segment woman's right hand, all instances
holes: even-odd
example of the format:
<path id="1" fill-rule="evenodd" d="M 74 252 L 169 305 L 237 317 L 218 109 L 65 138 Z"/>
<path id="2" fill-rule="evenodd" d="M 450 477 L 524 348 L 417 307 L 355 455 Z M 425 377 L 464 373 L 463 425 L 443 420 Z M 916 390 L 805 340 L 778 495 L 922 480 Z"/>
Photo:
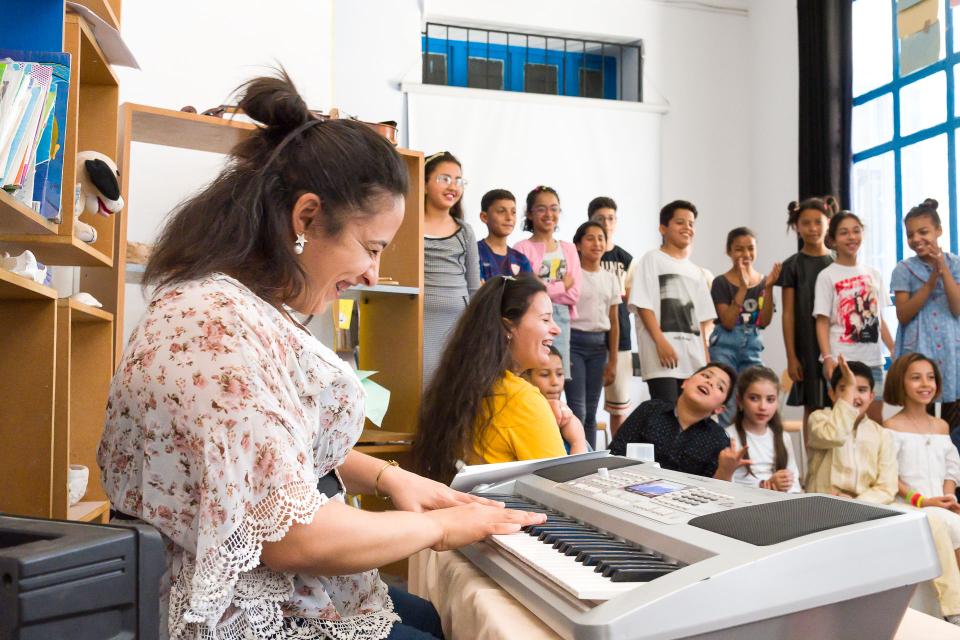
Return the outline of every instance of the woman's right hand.
<path id="1" fill-rule="evenodd" d="M 930 506 L 950 509 L 958 503 L 954 496 L 944 496 L 925 497 L 922 503 L 924 507 Z"/>
<path id="2" fill-rule="evenodd" d="M 788 358 L 788 374 L 793 382 L 801 382 L 803 379 L 803 367 L 798 358 Z"/>
<path id="3" fill-rule="evenodd" d="M 678 364 L 678 358 L 675 350 L 668 340 L 662 338 L 656 342 L 657 351 L 659 360 L 662 366 L 669 368 L 675 368 Z"/>
<path id="4" fill-rule="evenodd" d="M 516 533 L 524 526 L 544 523 L 547 515 L 473 503 L 466 505 L 430 511 L 424 515 L 435 523 L 438 530 L 437 541 L 431 548 L 436 551 L 445 551 L 459 548 L 484 539 L 489 536 Z"/>

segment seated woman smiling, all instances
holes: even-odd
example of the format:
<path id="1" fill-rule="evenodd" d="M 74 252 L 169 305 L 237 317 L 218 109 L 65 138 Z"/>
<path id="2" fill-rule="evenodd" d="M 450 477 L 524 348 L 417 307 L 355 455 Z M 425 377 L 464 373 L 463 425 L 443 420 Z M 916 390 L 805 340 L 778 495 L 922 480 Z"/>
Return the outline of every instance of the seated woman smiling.
<path id="1" fill-rule="evenodd" d="M 524 370 L 549 366 L 550 347 L 559 330 L 552 317 L 553 306 L 543 283 L 533 276 L 522 275 L 515 277 L 497 277 L 490 280 L 478 291 L 461 317 L 446 346 L 438 371 L 426 392 L 421 408 L 419 433 L 412 452 L 414 468 L 426 476 L 449 484 L 456 473 L 458 460 L 468 464 L 491 463 L 562 456 L 566 453 L 553 410 L 538 389 L 519 376 Z"/>

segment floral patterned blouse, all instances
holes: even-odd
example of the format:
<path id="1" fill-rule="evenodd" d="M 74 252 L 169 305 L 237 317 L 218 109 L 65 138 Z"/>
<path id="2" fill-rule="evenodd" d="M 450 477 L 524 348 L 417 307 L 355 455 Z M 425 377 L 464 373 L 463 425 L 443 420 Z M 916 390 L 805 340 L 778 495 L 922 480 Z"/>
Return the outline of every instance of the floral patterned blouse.
<path id="1" fill-rule="evenodd" d="M 111 386 L 104 432 L 98 454 L 104 486 L 114 508 L 158 527 L 167 546 L 166 569 L 161 587 L 162 638 L 236 640 L 251 638 L 344 638 L 370 640 L 385 638 L 398 618 L 377 571 L 330 577 L 275 572 L 259 562 L 263 542 L 280 540 L 292 523 L 308 523 L 327 500 L 343 501 L 342 495 L 326 496 L 317 492 L 317 480 L 340 465 L 362 432 L 365 396 L 355 373 L 332 351 L 284 318 L 277 310 L 233 278 L 218 274 L 159 290 L 132 335 Z"/>

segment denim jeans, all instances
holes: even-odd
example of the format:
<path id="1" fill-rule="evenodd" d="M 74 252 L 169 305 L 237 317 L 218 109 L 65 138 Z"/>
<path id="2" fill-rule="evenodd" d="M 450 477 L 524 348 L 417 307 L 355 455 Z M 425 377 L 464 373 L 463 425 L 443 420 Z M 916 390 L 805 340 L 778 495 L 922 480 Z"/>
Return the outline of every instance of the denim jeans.
<path id="1" fill-rule="evenodd" d="M 596 414 L 603 385 L 603 375 L 608 357 L 607 334 L 603 332 L 586 332 L 572 329 L 570 336 L 570 359 L 572 379 L 565 383 L 566 400 L 572 412 L 583 423 L 586 439 L 592 448 L 596 448 Z"/>
<path id="2" fill-rule="evenodd" d="M 759 357 L 764 347 L 759 332 L 759 328 L 754 325 L 736 325 L 733 330 L 727 330 L 718 323 L 711 334 L 709 342 L 709 353 L 711 362 L 719 362 L 729 365 L 738 373 L 750 366 L 763 364 Z M 731 424 L 736 406 L 735 394 L 731 394 L 725 410 L 718 418 L 719 425 L 724 426 Z"/>
<path id="3" fill-rule="evenodd" d="M 401 617 L 401 622 L 393 626 L 387 640 L 443 640 L 441 620 L 434 606 L 428 601 L 413 595 L 405 591 L 389 586 L 388 593 L 394 604 L 395 612 Z"/>

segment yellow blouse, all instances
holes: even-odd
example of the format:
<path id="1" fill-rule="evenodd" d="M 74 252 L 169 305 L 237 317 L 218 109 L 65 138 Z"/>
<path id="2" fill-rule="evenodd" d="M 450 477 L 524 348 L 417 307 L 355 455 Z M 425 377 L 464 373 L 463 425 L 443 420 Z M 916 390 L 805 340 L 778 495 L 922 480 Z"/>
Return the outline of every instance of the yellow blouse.
<path id="1" fill-rule="evenodd" d="M 546 399 L 535 386 L 511 372 L 507 371 L 494 385 L 489 396 L 484 401 L 484 410 L 479 417 L 478 432 L 468 459 L 469 464 L 495 463 L 565 456 L 566 452 L 555 417 Z M 491 416 L 486 428 L 482 426 L 487 420 Z"/>

